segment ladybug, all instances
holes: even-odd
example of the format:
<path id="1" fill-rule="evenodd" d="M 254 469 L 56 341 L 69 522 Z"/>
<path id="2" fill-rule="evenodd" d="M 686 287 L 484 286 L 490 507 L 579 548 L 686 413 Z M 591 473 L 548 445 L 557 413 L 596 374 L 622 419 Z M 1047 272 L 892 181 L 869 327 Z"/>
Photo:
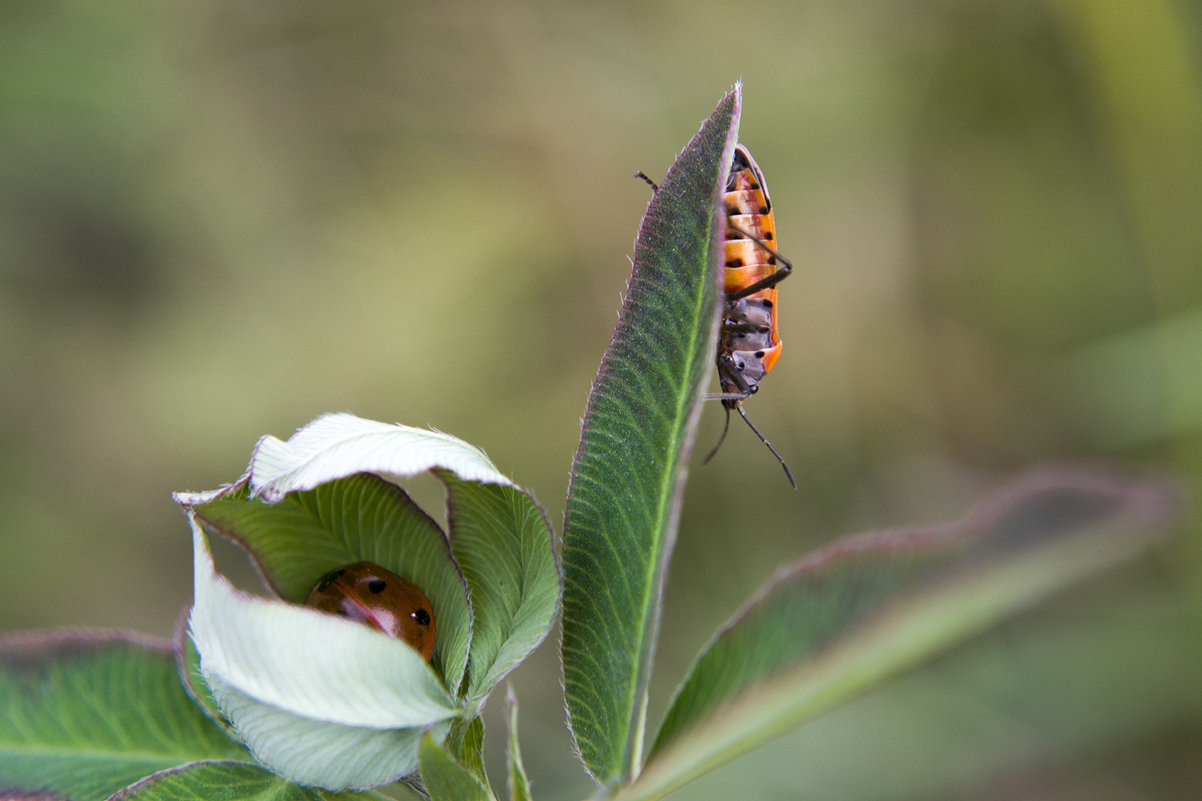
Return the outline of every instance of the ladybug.
<path id="1" fill-rule="evenodd" d="M 306 606 L 356 621 L 403 641 L 419 651 L 428 663 L 431 659 L 435 638 L 435 624 L 431 603 L 417 585 L 374 563 L 362 561 L 328 572 L 310 591 L 305 601 Z"/>

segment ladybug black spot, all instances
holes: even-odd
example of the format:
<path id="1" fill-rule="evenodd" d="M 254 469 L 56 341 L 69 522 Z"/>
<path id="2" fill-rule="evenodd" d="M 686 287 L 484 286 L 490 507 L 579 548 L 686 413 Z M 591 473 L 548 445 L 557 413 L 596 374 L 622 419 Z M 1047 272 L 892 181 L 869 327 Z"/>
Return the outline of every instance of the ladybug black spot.
<path id="1" fill-rule="evenodd" d="M 378 594 L 384 591 L 387 587 L 387 583 L 384 579 L 372 579 L 368 584 L 368 589 L 374 594 Z"/>
<path id="2" fill-rule="evenodd" d="M 428 626 L 431 621 L 431 616 L 428 610 L 420 608 L 413 613 L 412 617 L 419 625 Z"/>
<path id="3" fill-rule="evenodd" d="M 728 268 L 740 268 L 745 264 L 741 258 L 736 259 L 728 260 L 725 265 Z"/>

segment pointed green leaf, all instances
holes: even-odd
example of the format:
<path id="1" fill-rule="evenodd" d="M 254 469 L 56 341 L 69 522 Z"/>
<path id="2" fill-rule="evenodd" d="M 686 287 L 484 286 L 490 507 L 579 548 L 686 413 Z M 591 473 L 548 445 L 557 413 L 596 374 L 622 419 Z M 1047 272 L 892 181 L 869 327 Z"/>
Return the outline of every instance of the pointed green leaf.
<path id="1" fill-rule="evenodd" d="M 469 585 L 473 616 L 468 695 L 470 701 L 481 701 L 492 687 L 539 645 L 549 632 L 559 601 L 561 579 L 553 548 L 552 532 L 543 512 L 525 492 L 510 486 L 462 481 L 440 470 L 439 475 L 448 487 L 448 519 L 453 554 Z"/>
<path id="2" fill-rule="evenodd" d="M 777 736 L 1076 579 L 1135 554 L 1168 529 L 1175 504 L 1162 485 L 1124 481 L 1090 473 L 1046 471 L 1029 476 L 988 499 L 962 520 L 940 528 L 897 530 L 844 539 L 786 569 L 714 638 L 681 685 L 660 729 L 644 771 L 622 799 L 657 799 L 694 777 Z"/>
<path id="3" fill-rule="evenodd" d="M 450 546 L 436 523 L 410 500 L 402 488 L 369 474 L 359 474 L 327 482 L 311 490 L 294 491 L 272 504 L 250 496 L 245 483 L 207 497 L 190 509 L 207 530 L 218 532 L 245 547 L 268 583 L 283 599 L 300 604 L 320 577 L 331 570 L 361 560 L 372 561 L 418 584 L 432 603 L 436 627 L 434 662 L 450 688 L 457 688 L 466 667 L 471 633 L 467 586 L 450 552 Z"/>
<path id="4" fill-rule="evenodd" d="M 109 801 L 193 801 L 235 799 L 242 801 L 325 801 L 330 797 L 318 790 L 293 784 L 258 766 L 226 762 L 206 762 L 188 765 L 154 774 L 114 795 Z"/>
<path id="5" fill-rule="evenodd" d="M 0 637 L 0 787 L 13 796 L 58 795 L 78 801 L 97 801 L 152 773 L 199 759 L 250 759 L 244 748 L 228 739 L 185 694 L 178 677 L 171 644 L 129 634 L 113 632 L 55 631 Z"/>
<path id="6" fill-rule="evenodd" d="M 521 756 L 518 733 L 518 702 L 510 686 L 506 697 L 508 738 L 506 752 L 508 773 L 508 787 L 510 801 L 531 801 L 532 797 L 530 785 Z"/>
<path id="7" fill-rule="evenodd" d="M 565 520 L 562 661 L 569 720 L 581 758 L 594 779 L 609 785 L 632 775 L 640 759 L 646 693 L 660 611 L 663 580 L 676 531 L 688 455 L 700 409 L 702 388 L 715 352 L 718 316 L 717 278 L 720 261 L 719 191 L 725 184 L 736 140 L 741 101 L 740 85 L 724 98 L 674 163 L 651 201 L 636 242 L 634 268 L 619 321 L 591 393 L 572 474 Z"/>
<path id="8" fill-rule="evenodd" d="M 431 736 L 422 736 L 420 747 L 420 765 L 422 778 L 430 797 L 431 801 L 495 801 L 493 794 L 475 775 L 461 764 Z"/>

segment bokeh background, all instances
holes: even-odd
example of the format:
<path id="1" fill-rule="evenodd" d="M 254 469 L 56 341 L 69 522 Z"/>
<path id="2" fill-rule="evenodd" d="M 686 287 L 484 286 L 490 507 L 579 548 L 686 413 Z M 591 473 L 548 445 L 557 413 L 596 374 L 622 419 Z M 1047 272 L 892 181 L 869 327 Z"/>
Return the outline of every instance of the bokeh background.
<path id="1" fill-rule="evenodd" d="M 557 529 L 588 389 L 613 327 L 648 189 L 632 172 L 659 176 L 735 79 L 746 81 L 742 136 L 768 175 L 782 249 L 799 269 L 780 289 L 784 357 L 747 410 L 790 462 L 801 488 L 791 493 L 770 454 L 737 426 L 712 465 L 694 463 L 671 580 L 651 707 L 652 722 L 701 643 L 777 566 L 847 532 L 953 518 L 995 481 L 1044 461 L 1105 461 L 1178 477 L 1187 501 L 1202 482 L 1202 11 L 1188 0 L 978 0 L 904 3 L 514 0 L 494 2 L 15 2 L 0 15 L 0 631 L 70 625 L 130 628 L 167 636 L 190 597 L 190 541 L 170 491 L 212 488 L 239 476 L 258 435 L 286 435 L 324 410 L 437 427 L 484 447 L 499 467 L 536 492 Z M 682 798 L 1194 798 L 1202 781 L 1199 610 L 1202 544 L 1189 508 L 1181 535 L 1146 558 L 1087 584 L 677 794 Z M 591 787 L 568 749 L 553 640 L 512 678 L 522 704 L 523 743 L 538 798 L 585 798 Z M 716 406 L 702 419 L 699 450 L 717 439 L 722 414 Z M 490 758 L 500 758 L 500 718 L 490 717 Z M 434 486 L 417 486 L 419 498 L 438 504 Z"/>

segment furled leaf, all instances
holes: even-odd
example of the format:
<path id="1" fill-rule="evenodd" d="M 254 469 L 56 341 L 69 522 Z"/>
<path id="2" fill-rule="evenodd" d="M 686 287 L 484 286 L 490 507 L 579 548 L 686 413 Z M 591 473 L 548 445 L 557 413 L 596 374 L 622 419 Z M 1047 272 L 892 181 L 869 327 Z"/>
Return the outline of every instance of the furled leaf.
<path id="1" fill-rule="evenodd" d="M 203 530 L 193 520 L 195 602 L 189 621 L 190 634 L 200 656 L 202 674 L 219 706 L 257 759 L 291 780 L 332 789 L 372 786 L 399 778 L 415 769 L 417 741 L 422 729 L 461 714 L 438 676 L 415 649 L 368 627 L 305 607 L 243 594 L 215 572 Z"/>
<path id="2" fill-rule="evenodd" d="M 150 774 L 197 760 L 248 760 L 246 749 L 230 740 L 188 697 L 179 682 L 171 644 L 125 633 L 62 630 L 0 637 L 0 786 L 7 797 L 61 796 L 78 801 L 97 801 Z"/>
<path id="3" fill-rule="evenodd" d="M 223 709 L 234 723 L 256 759 L 291 781 L 336 790 L 387 784 L 411 774 L 416 769 L 418 744 L 423 732 L 420 727 L 384 728 L 348 725 L 300 716 L 249 696 L 211 674 L 208 680 Z M 449 726 L 448 722 L 437 722 L 429 728 L 438 738 L 444 737 Z"/>
<path id="4" fill-rule="evenodd" d="M 490 689 L 546 638 L 558 606 L 561 580 L 553 549 L 552 533 L 543 512 L 525 492 L 510 486 L 462 481 L 440 470 L 439 475 L 448 487 L 448 525 L 452 533 L 451 549 L 469 585 L 473 616 L 472 646 L 469 667 L 468 700 L 481 701 Z"/>
<path id="5" fill-rule="evenodd" d="M 633 775 L 640 758 L 647 688 L 660 612 L 663 580 L 675 536 L 689 452 L 701 402 L 702 385 L 715 353 L 718 317 L 717 272 L 720 264 L 718 191 L 724 187 L 737 136 L 742 88 L 738 86 L 724 98 L 668 171 L 646 213 L 635 246 L 634 269 L 616 329 L 591 393 L 573 469 L 565 518 L 562 662 L 569 720 L 582 761 L 595 779 L 609 785 Z"/>
<path id="6" fill-rule="evenodd" d="M 431 736 L 422 737 L 420 749 L 420 765 L 422 778 L 430 797 L 431 801 L 495 801 L 493 794 L 474 774 L 462 765 Z"/>
<path id="7" fill-rule="evenodd" d="M 382 727 L 419 726 L 457 714 L 457 708 L 440 681 L 414 648 L 368 627 L 308 608 L 241 593 L 215 571 L 203 532 L 194 523 L 195 601 L 189 628 L 206 676 L 213 673 L 251 696 L 301 715 L 345 724 Z"/>
<path id="8" fill-rule="evenodd" d="M 622 799 L 658 799 L 690 779 L 794 727 L 1080 577 L 1133 555 L 1167 530 L 1174 504 L 1163 486 L 1080 472 L 1042 472 L 1025 478 L 986 501 L 961 521 L 939 528 L 898 530 L 844 539 L 786 569 L 711 641 L 677 692 L 654 743 L 646 768 Z"/>
<path id="9" fill-rule="evenodd" d="M 449 688 L 457 688 L 467 664 L 471 625 L 466 583 L 451 555 L 447 540 L 435 522 L 411 501 L 401 488 L 375 476 L 362 473 L 332 480 L 311 490 L 297 490 L 271 504 L 250 496 L 245 483 L 213 495 L 205 502 L 190 508 L 206 529 L 218 532 L 246 547 L 270 586 L 285 600 L 300 604 L 320 577 L 332 569 L 363 560 L 374 562 L 418 584 L 432 603 L 436 627 L 435 660 Z"/>

